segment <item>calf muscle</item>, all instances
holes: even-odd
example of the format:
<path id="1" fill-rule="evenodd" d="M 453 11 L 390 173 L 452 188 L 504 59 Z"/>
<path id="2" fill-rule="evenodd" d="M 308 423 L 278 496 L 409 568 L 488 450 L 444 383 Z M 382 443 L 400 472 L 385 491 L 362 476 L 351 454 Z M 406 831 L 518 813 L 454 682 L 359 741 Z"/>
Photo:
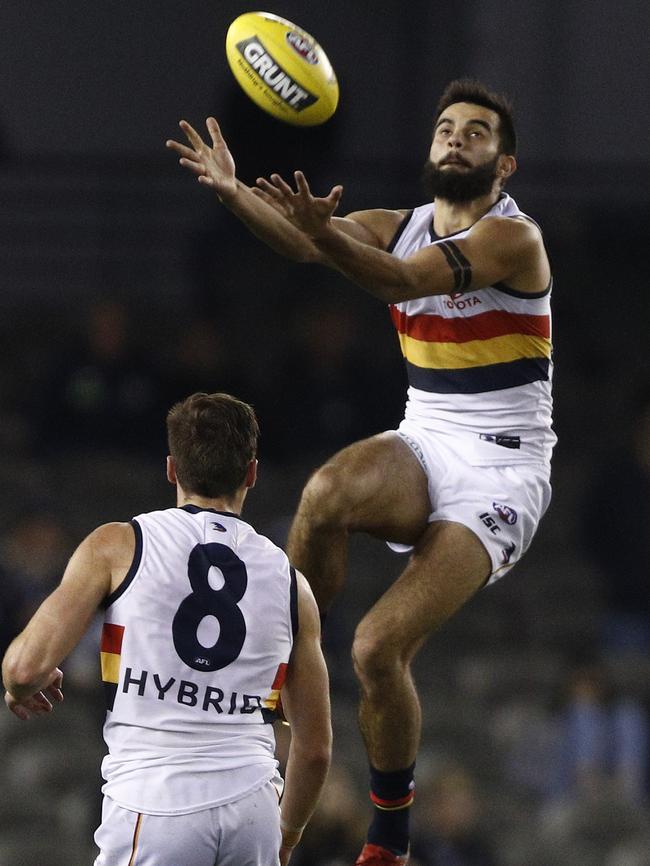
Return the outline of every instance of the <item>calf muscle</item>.
<path id="1" fill-rule="evenodd" d="M 353 649 L 353 657 L 361 693 L 359 721 L 371 764 L 379 770 L 390 771 L 409 766 L 415 759 L 421 730 L 420 707 L 410 669 L 412 659 L 428 637 L 466 603 L 484 583 L 490 569 L 489 557 L 479 539 L 463 525 L 447 522 L 431 523 L 423 534 L 404 572 L 366 615 L 357 628 Z"/>

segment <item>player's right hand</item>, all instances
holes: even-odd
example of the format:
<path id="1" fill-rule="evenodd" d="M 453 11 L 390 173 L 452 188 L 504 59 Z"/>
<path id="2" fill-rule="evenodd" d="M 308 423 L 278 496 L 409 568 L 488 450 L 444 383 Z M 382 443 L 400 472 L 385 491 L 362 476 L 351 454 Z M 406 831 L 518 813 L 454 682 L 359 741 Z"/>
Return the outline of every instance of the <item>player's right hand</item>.
<path id="1" fill-rule="evenodd" d="M 251 191 L 259 198 L 263 200 L 270 205 L 283 216 L 290 221 L 292 216 L 291 198 L 293 192 L 287 183 L 277 174 L 272 174 L 268 180 L 263 177 L 256 178 L 256 186 L 251 188 Z"/>
<path id="2" fill-rule="evenodd" d="M 296 830 L 292 830 L 282 827 L 282 842 L 280 850 L 280 866 L 287 866 L 294 849 L 300 840 L 302 835 L 302 829 Z"/>
<path id="3" fill-rule="evenodd" d="M 214 189 L 222 200 L 226 199 L 237 192 L 237 184 L 234 159 L 221 133 L 220 127 L 214 117 L 207 117 L 206 125 L 212 144 L 211 148 L 187 121 L 181 120 L 179 124 L 189 143 L 189 147 L 174 140 L 168 140 L 165 145 L 180 156 L 180 164 L 196 175 L 199 182 Z"/>
<path id="4" fill-rule="evenodd" d="M 331 190 L 327 197 L 314 197 L 302 172 L 296 171 L 293 176 L 296 183 L 295 191 L 279 174 L 272 174 L 269 180 L 261 177 L 256 180 L 256 187 L 252 188 L 253 193 L 271 205 L 297 228 L 308 234 L 319 231 L 330 219 L 337 207 L 342 195 L 342 188 L 339 184 Z"/>
<path id="5" fill-rule="evenodd" d="M 5 694 L 5 702 L 10 711 L 20 719 L 26 721 L 34 716 L 39 716 L 52 712 L 54 703 L 60 703 L 64 699 L 62 690 L 63 674 L 59 668 L 54 668 L 50 675 L 48 684 L 41 690 L 28 697 L 18 699 L 7 690 Z"/>

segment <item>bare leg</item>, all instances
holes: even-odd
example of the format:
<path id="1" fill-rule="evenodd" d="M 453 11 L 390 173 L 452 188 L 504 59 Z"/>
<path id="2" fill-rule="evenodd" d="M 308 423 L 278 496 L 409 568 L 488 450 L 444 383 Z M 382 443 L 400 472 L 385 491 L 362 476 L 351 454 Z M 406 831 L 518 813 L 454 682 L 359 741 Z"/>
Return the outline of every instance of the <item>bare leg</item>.
<path id="1" fill-rule="evenodd" d="M 405 571 L 362 620 L 357 629 L 353 650 L 355 669 L 361 685 L 360 724 L 371 765 L 379 770 L 392 771 L 410 766 L 415 760 L 420 738 L 421 720 L 420 706 L 410 670 L 411 661 L 428 636 L 455 613 L 485 582 L 491 567 L 488 555 L 477 536 L 461 524 L 441 522 L 430 525 L 421 538 Z"/>
<path id="2" fill-rule="evenodd" d="M 388 432 L 357 443 L 341 451 L 313 475 L 306 485 L 288 538 L 287 551 L 293 565 L 305 574 L 313 590 L 321 611 L 326 610 L 344 583 L 347 555 L 347 539 L 349 531 L 362 531 L 388 540 L 414 544 L 426 527 L 430 508 L 426 477 L 416 457 L 397 434 Z"/>
<path id="3" fill-rule="evenodd" d="M 386 539 L 416 546 L 407 568 L 358 625 L 353 648 L 354 667 L 361 686 L 359 720 L 370 763 L 371 789 L 376 806 L 360 862 L 377 862 L 377 848 L 400 863 L 406 862 L 412 770 L 419 744 L 421 729 L 420 705 L 410 669 L 413 658 L 430 633 L 454 614 L 482 586 L 490 571 L 490 558 L 478 538 L 463 525 L 447 522 L 427 523 L 431 509 L 426 476 L 413 452 L 396 433 L 385 433 L 346 448 L 313 475 L 305 489 L 289 536 L 288 553 L 292 563 L 307 576 L 322 612 L 326 610 L 345 580 L 348 532 L 361 531 Z"/>

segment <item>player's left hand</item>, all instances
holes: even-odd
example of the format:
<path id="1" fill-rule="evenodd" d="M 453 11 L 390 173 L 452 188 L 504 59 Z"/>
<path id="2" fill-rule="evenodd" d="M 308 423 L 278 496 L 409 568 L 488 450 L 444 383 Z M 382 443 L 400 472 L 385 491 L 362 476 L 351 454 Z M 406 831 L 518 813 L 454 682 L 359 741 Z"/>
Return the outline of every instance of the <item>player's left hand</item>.
<path id="1" fill-rule="evenodd" d="M 255 193 L 272 205 L 297 227 L 311 237 L 317 238 L 326 231 L 342 197 L 343 189 L 341 185 L 334 186 L 326 197 L 316 197 L 312 195 L 308 182 L 301 171 L 295 171 L 294 176 L 296 186 L 295 190 L 277 174 L 272 174 L 270 180 L 258 178 Z"/>
<path id="2" fill-rule="evenodd" d="M 204 141 L 196 130 L 185 120 L 180 120 L 179 125 L 188 140 L 189 146 L 173 140 L 168 140 L 165 145 L 180 156 L 180 164 L 194 174 L 200 183 L 213 188 L 222 200 L 235 195 L 237 191 L 237 183 L 234 159 L 223 137 L 218 123 L 214 117 L 207 117 L 206 127 L 211 140 L 212 147 Z"/>
<path id="3" fill-rule="evenodd" d="M 64 698 L 62 689 L 63 673 L 58 667 L 51 672 L 48 684 L 41 690 L 26 698 L 18 699 L 8 691 L 5 694 L 5 702 L 10 711 L 23 721 L 52 712 L 54 704 L 62 702 Z"/>

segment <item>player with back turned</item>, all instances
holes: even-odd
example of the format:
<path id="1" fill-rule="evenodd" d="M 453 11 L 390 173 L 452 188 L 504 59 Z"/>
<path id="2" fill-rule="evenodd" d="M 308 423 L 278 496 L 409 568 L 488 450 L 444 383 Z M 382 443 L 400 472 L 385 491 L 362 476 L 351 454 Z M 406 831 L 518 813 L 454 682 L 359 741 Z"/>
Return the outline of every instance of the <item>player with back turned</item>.
<path id="1" fill-rule="evenodd" d="M 207 145 L 187 122 L 180 122 L 191 146 L 167 142 L 186 166 L 260 239 L 289 259 L 326 264 L 389 306 L 407 367 L 409 386 L 405 417 L 399 428 L 348 446 L 317 471 L 307 483 L 290 532 L 288 552 L 308 580 L 324 613 L 345 580 L 346 544 L 349 531 L 370 533 L 411 554 L 403 573 L 361 620 L 354 638 L 353 661 L 361 689 L 359 720 L 369 759 L 373 820 L 358 865 L 404 864 L 408 861 L 409 808 L 414 796 L 414 769 L 421 731 L 420 705 L 410 670 L 413 658 L 431 633 L 457 612 L 481 587 L 505 574 L 525 553 L 550 500 L 550 458 L 555 439 L 551 424 L 551 388 L 550 269 L 540 229 L 502 188 L 516 168 L 516 137 L 509 102 L 477 81 L 459 80 L 447 86 L 436 111 L 426 175 L 432 199 L 411 210 L 365 210 L 340 218 L 333 216 L 343 193 L 339 185 L 323 198 L 313 196 L 304 175 L 296 171 L 294 188 L 276 174 L 251 189 L 236 179 L 234 162 L 215 120 L 206 121 L 212 145 Z"/>
<path id="2" fill-rule="evenodd" d="M 285 866 L 315 806 L 329 767 L 331 741 L 328 680 L 320 645 L 320 625 L 316 603 L 305 579 L 293 569 L 285 553 L 239 517 L 246 494 L 256 481 L 258 424 L 252 407 L 228 395 L 198 393 L 173 406 L 167 418 L 170 451 L 166 474 L 177 490 L 177 507 L 139 515 L 128 523 L 112 523 L 99 527 L 80 544 L 70 561 L 59 587 L 49 596 L 6 652 L 2 669 L 8 707 L 21 719 L 50 712 L 53 702 L 62 700 L 60 662 L 81 639 L 99 605 L 106 611 L 101 644 L 102 672 L 108 703 L 104 734 L 109 750 L 101 768 L 105 781 L 102 821 L 95 838 L 100 851 L 95 866 L 136 864 L 159 866 Z M 280 695 L 292 729 L 282 806 L 278 805 L 283 783 L 277 771 L 272 726 Z"/>

